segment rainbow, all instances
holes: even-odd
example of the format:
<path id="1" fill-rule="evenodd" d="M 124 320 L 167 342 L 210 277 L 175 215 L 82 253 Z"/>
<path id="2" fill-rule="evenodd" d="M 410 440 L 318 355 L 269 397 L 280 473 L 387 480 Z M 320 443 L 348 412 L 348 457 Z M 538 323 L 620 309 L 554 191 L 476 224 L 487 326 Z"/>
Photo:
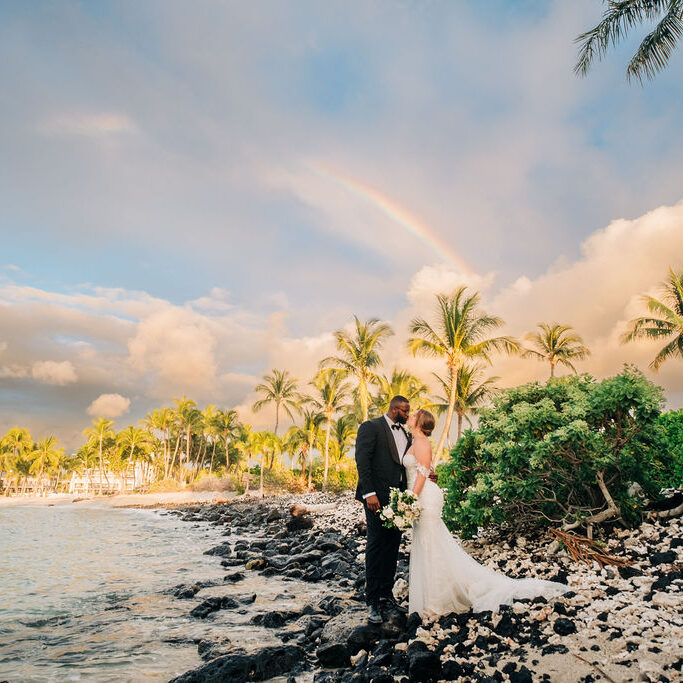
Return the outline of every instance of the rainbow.
<path id="1" fill-rule="evenodd" d="M 330 181 L 355 196 L 374 207 L 413 236 L 417 238 L 444 261 L 465 273 L 472 273 L 473 269 L 453 249 L 416 217 L 392 199 L 375 188 L 352 178 L 336 170 L 316 164 L 308 164 L 309 169 L 318 176 Z"/>

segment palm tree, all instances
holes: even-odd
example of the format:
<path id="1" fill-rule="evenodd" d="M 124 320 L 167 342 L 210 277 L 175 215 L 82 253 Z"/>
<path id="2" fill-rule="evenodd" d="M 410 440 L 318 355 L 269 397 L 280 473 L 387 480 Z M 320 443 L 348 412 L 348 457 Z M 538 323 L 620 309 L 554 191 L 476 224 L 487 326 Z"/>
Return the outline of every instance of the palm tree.
<path id="1" fill-rule="evenodd" d="M 245 493 L 249 492 L 250 476 L 249 469 L 251 465 L 252 455 L 258 450 L 259 432 L 252 431 L 252 426 L 248 424 L 240 424 L 237 429 L 238 433 L 237 440 L 234 447 L 246 457 L 247 481 L 245 489 Z"/>
<path id="2" fill-rule="evenodd" d="M 457 436 L 456 443 L 461 438 L 463 418 L 471 425 L 470 414 L 477 414 L 481 408 L 497 390 L 495 384 L 500 378 L 496 376 L 482 379 L 484 372 L 484 365 L 480 363 L 460 365 L 456 373 L 455 392 L 456 396 L 454 411 L 457 416 Z M 439 416 L 448 411 L 452 383 L 450 375 L 447 380 L 434 373 L 445 395 L 436 397 L 428 406 Z"/>
<path id="3" fill-rule="evenodd" d="M 668 280 L 661 284 L 662 296 L 661 300 L 645 295 L 642 298 L 653 317 L 642 317 L 631 320 L 629 324 L 630 328 L 622 337 L 622 343 L 626 343 L 641 339 L 668 339 L 673 337 L 657 354 L 650 364 L 651 369 L 658 370 L 664 361 L 677 356 L 683 360 L 683 271 L 677 273 L 670 267 Z"/>
<path id="4" fill-rule="evenodd" d="M 171 427 L 174 421 L 174 412 L 172 408 L 164 407 L 153 411 L 145 416 L 143 423 L 152 436 L 156 432 L 161 433 L 161 440 L 163 449 L 164 479 L 168 477 L 170 462 L 170 444 L 169 440 Z"/>
<path id="5" fill-rule="evenodd" d="M 265 465 L 269 453 L 273 462 L 276 454 L 282 453 L 282 442 L 278 436 L 273 432 L 266 431 L 256 432 L 255 444 L 257 451 L 261 452 L 260 475 L 259 494 L 262 499 L 264 495 L 264 475 Z"/>
<path id="6" fill-rule="evenodd" d="M 447 371 L 451 376 L 457 376 L 458 369 L 469 359 L 481 358 L 490 363 L 490 354 L 494 351 L 513 353 L 519 351 L 519 343 L 509 336 L 485 337 L 489 331 L 499 327 L 504 323 L 500 318 L 482 313 L 479 309 L 480 298 L 477 292 L 468 295 L 466 287 L 462 286 L 451 295 L 437 294 L 437 319 L 434 326 L 421 318 L 414 318 L 411 323 L 411 333 L 418 336 L 408 339 L 408 348 L 415 355 L 419 353 L 436 357 L 445 358 Z M 455 407 L 457 386 L 455 382 L 451 384 L 445 425 L 435 451 L 435 461 L 440 458 L 443 445 L 450 429 L 453 414 Z"/>
<path id="7" fill-rule="evenodd" d="M 176 413 L 181 431 L 185 432 L 185 458 L 186 468 L 190 463 L 190 455 L 192 439 L 192 431 L 201 425 L 202 413 L 196 406 L 196 402 L 184 396 L 180 399 L 176 398 L 173 399 L 176 404 Z"/>
<path id="8" fill-rule="evenodd" d="M 295 461 L 299 460 L 301 467 L 301 479 L 305 481 L 306 465 L 309 446 L 307 435 L 298 425 L 293 425 L 286 433 L 283 438 L 283 450 L 289 454 L 291 458 L 291 469 L 294 470 Z"/>
<path id="9" fill-rule="evenodd" d="M 27 470 L 31 463 L 26 461 L 33 449 L 34 443 L 29 431 L 26 429 L 15 426 L 5 434 L 0 442 L 0 448 L 5 453 L 10 455 L 4 455 L 2 469 L 9 474 L 13 474 L 17 491 L 22 472 Z M 7 492 L 9 495 L 9 486 Z"/>
<path id="10" fill-rule="evenodd" d="M 321 367 L 335 368 L 342 371 L 346 376 L 352 376 L 356 379 L 362 422 L 367 420 L 370 400 L 369 385 L 376 377 L 374 369 L 382 365 L 379 352 L 386 338 L 394 334 L 391 327 L 375 318 L 370 319 L 363 323 L 354 315 L 355 329 L 352 334 L 342 330 L 335 331 L 336 346 L 341 355 L 326 358 L 321 361 Z"/>
<path id="11" fill-rule="evenodd" d="M 94 443 L 98 444 L 99 465 L 100 477 L 100 495 L 103 491 L 103 481 L 106 477 L 103 462 L 103 447 L 105 440 L 113 439 L 115 436 L 113 429 L 114 421 L 102 417 L 93 419 L 93 426 L 83 431 L 84 435 Z M 110 481 L 106 478 L 108 486 Z"/>
<path id="12" fill-rule="evenodd" d="M 216 413 L 213 422 L 213 427 L 217 436 L 223 439 L 225 447 L 226 469 L 230 469 L 229 456 L 229 444 L 231 439 L 235 439 L 240 430 L 240 424 L 238 415 L 236 411 L 231 409 L 227 410 L 219 409 Z M 214 445 L 209 471 L 212 473 L 215 449 L 215 443 Z"/>
<path id="13" fill-rule="evenodd" d="M 406 371 L 395 368 L 394 369 L 390 378 L 385 375 L 376 377 L 376 382 L 379 388 L 378 393 L 373 402 L 378 412 L 385 413 L 388 409 L 391 398 L 397 395 L 405 396 L 411 404 L 411 407 L 416 408 L 422 407 L 425 402 L 424 398 L 429 388 L 417 377 Z"/>
<path id="14" fill-rule="evenodd" d="M 134 426 L 128 426 L 119 433 L 116 438 L 120 452 L 121 470 L 123 472 L 128 464 L 133 464 L 138 458 L 144 458 L 147 463 L 147 470 L 148 472 L 149 461 L 148 457 L 152 448 L 152 444 L 149 433 L 144 430 Z M 123 491 L 123 477 L 121 477 Z"/>
<path id="15" fill-rule="evenodd" d="M 607 0 L 607 7 L 600 22 L 592 29 L 580 35 L 576 40 L 580 45 L 579 57 L 574 69 L 576 73 L 582 76 L 586 75 L 595 59 L 601 60 L 608 49 L 627 37 L 630 30 L 645 23 L 657 22 L 651 32 L 645 37 L 628 65 L 626 72 L 628 80 L 636 79 L 642 83 L 643 78 L 651 79 L 666 66 L 683 33 L 683 0 Z"/>
<path id="16" fill-rule="evenodd" d="M 335 452 L 334 464 L 337 469 L 339 464 L 346 454 L 353 443 L 356 434 L 357 426 L 357 422 L 352 415 L 343 415 L 335 422 L 333 434 L 334 454 Z"/>
<path id="17" fill-rule="evenodd" d="M 329 465 L 329 454 L 330 436 L 333 417 L 343 406 L 349 395 L 349 385 L 344 382 L 344 373 L 338 370 L 330 369 L 324 369 L 319 371 L 312 384 L 317 391 L 317 395 L 310 397 L 310 403 L 322 412 L 326 420 L 324 452 L 323 490 L 326 490 Z"/>
<path id="18" fill-rule="evenodd" d="M 263 376 L 264 382 L 257 385 L 254 390 L 264 396 L 255 402 L 252 408 L 256 413 L 269 404 L 274 404 L 276 412 L 274 432 L 277 436 L 279 424 L 279 413 L 281 406 L 293 422 L 294 418 L 292 411 L 298 412 L 300 398 L 296 379 L 290 376 L 287 370 L 282 371 L 274 369 L 271 374 Z"/>
<path id="19" fill-rule="evenodd" d="M 566 366 L 576 373 L 576 369 L 571 360 L 582 360 L 590 355 L 590 350 L 584 345 L 581 336 L 574 332 L 572 327 L 567 325 L 540 323 L 536 326 L 541 330 L 534 333 L 528 333 L 525 338 L 533 344 L 536 348 L 521 350 L 521 357 L 526 358 L 535 358 L 549 362 L 550 366 L 550 377 L 554 377 L 555 365 L 560 364 Z"/>
<path id="20" fill-rule="evenodd" d="M 29 472 L 38 479 L 38 485 L 42 491 L 43 476 L 46 470 L 50 470 L 57 466 L 63 453 L 63 449 L 57 447 L 57 439 L 53 436 L 49 436 L 40 440 L 35 446 L 33 453 L 33 461 L 30 467 Z"/>

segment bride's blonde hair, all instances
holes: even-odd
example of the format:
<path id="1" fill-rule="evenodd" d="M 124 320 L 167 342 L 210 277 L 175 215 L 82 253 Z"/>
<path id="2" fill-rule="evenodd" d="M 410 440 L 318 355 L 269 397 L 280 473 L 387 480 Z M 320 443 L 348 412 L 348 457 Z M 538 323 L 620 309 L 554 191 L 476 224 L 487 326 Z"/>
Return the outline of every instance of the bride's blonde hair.
<path id="1" fill-rule="evenodd" d="M 416 421 L 415 424 L 428 438 L 431 434 L 435 426 L 435 419 L 432 413 L 424 409 L 418 409 L 415 414 Z"/>

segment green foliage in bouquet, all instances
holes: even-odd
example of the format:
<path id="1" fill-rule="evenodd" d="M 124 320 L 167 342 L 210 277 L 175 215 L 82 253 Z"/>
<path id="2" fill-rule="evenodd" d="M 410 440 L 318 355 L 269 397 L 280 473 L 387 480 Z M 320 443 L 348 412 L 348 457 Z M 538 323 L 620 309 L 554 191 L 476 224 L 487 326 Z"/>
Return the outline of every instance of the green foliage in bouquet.
<path id="1" fill-rule="evenodd" d="M 626 366 L 620 374 L 598 382 L 587 375 L 551 379 L 546 384 L 532 383 L 503 391 L 494 400 L 492 408 L 482 411 L 477 431 L 467 431 L 452 451 L 450 459 L 441 470 L 440 485 L 447 488 L 444 518 L 451 529 L 470 537 L 481 527 L 506 523 L 514 527 L 551 524 L 571 528 L 619 517 L 632 526 L 639 523 L 642 497 L 628 493 L 632 483 L 637 482 L 642 488 L 641 496 L 654 498 L 672 476 L 673 460 L 660 414 L 664 401 L 662 391 L 633 366 Z"/>
<path id="2" fill-rule="evenodd" d="M 420 507 L 418 501 L 418 497 L 410 490 L 402 491 L 396 488 L 391 487 L 390 490 L 389 504 L 381 509 L 380 514 L 384 527 L 403 530 L 412 526 L 415 521 L 419 516 L 420 512 Z"/>
<path id="3" fill-rule="evenodd" d="M 671 476 L 668 482 L 668 485 L 675 488 L 683 488 L 683 409 L 679 410 L 671 411 L 662 414 L 659 421 L 666 431 L 666 437 L 672 456 Z"/>

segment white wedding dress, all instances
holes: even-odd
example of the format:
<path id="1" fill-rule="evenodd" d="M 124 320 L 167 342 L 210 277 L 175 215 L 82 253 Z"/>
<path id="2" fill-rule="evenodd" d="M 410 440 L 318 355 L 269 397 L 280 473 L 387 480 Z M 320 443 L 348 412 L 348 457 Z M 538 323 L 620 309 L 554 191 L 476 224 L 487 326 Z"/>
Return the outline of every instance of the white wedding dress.
<path id="1" fill-rule="evenodd" d="M 475 612 L 490 610 L 495 612 L 503 604 L 509 604 L 514 600 L 542 596 L 547 598 L 557 596 L 569 590 L 565 584 L 537 579 L 513 579 L 480 564 L 467 554 L 451 534 L 442 520 L 443 492 L 435 483 L 427 479 L 419 497 L 421 512 L 413 527 L 412 545 L 410 555 L 409 600 L 409 613 L 417 612 L 424 617 L 467 611 L 471 608 Z M 408 489 L 412 489 L 419 471 L 428 476 L 429 471 L 418 462 L 410 450 L 404 457 Z"/>

